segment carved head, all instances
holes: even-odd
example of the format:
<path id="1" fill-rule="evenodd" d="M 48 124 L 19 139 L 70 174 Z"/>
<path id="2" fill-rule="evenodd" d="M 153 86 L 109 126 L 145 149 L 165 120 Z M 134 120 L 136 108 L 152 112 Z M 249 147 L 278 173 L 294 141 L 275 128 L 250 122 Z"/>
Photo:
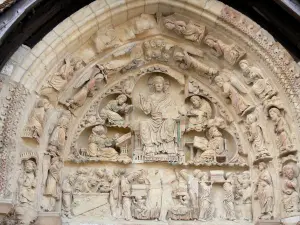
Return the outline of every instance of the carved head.
<path id="1" fill-rule="evenodd" d="M 202 99 L 198 96 L 193 96 L 190 98 L 191 102 L 192 103 L 194 108 L 200 108 L 201 107 Z"/>
<path id="2" fill-rule="evenodd" d="M 200 177 L 201 179 L 201 170 L 197 169 L 196 168 L 193 172 L 193 175 L 194 177 L 199 179 Z"/>
<path id="3" fill-rule="evenodd" d="M 247 124 L 251 124 L 257 121 L 257 119 L 258 119 L 256 114 L 254 113 L 250 113 L 252 114 L 248 114 L 246 120 Z"/>
<path id="4" fill-rule="evenodd" d="M 266 163 L 264 162 L 260 162 L 258 165 L 258 169 L 261 171 L 265 170 L 267 167 Z"/>
<path id="5" fill-rule="evenodd" d="M 271 107 L 269 110 L 269 115 L 271 119 L 271 120 L 276 121 L 281 117 L 281 114 L 279 109 L 275 107 Z"/>
<path id="6" fill-rule="evenodd" d="M 291 165 L 285 165 L 283 168 L 283 176 L 289 179 L 290 180 L 292 180 L 295 176 L 295 171 L 293 166 Z"/>
<path id="7" fill-rule="evenodd" d="M 99 135 L 106 134 L 107 131 L 106 130 L 104 126 L 100 125 L 96 126 L 92 129 L 92 131 L 93 133 Z"/>
<path id="8" fill-rule="evenodd" d="M 117 99 L 119 105 L 120 105 L 124 104 L 127 100 L 127 96 L 124 94 L 122 94 L 118 96 Z"/>
<path id="9" fill-rule="evenodd" d="M 249 62 L 246 60 L 241 60 L 239 63 L 239 65 L 241 69 L 244 73 L 249 73 Z"/>
<path id="10" fill-rule="evenodd" d="M 215 83 L 216 83 L 218 87 L 222 88 L 225 82 L 223 77 L 219 75 L 220 76 L 216 76 L 215 79 Z"/>
<path id="11" fill-rule="evenodd" d="M 222 133 L 220 132 L 216 126 L 213 126 L 209 128 L 208 135 L 209 139 L 216 137 L 222 137 Z"/>
<path id="12" fill-rule="evenodd" d="M 260 69 L 255 67 L 252 67 L 250 70 L 250 77 L 253 81 L 254 80 L 262 79 L 262 75 L 261 75 L 262 73 Z"/>
<path id="13" fill-rule="evenodd" d="M 164 22 L 165 27 L 170 30 L 173 30 L 175 27 L 175 22 L 174 24 L 173 20 L 169 19 L 165 19 Z"/>
<path id="14" fill-rule="evenodd" d="M 69 174 L 68 179 L 69 182 L 72 186 L 75 182 L 76 180 L 76 175 L 74 174 Z"/>
<path id="15" fill-rule="evenodd" d="M 204 40 L 204 43 L 208 45 L 209 47 L 213 48 L 216 42 L 216 39 L 213 37 L 209 35 L 207 35 Z"/>
<path id="16" fill-rule="evenodd" d="M 155 76 L 153 79 L 153 85 L 155 92 L 163 92 L 164 90 L 164 84 L 165 80 L 164 79 L 162 76 Z"/>
<path id="17" fill-rule="evenodd" d="M 37 165 L 36 164 L 34 160 L 30 159 L 29 159 L 25 161 L 24 164 L 24 171 L 28 173 L 33 172 L 37 171 L 36 170 Z"/>
<path id="18" fill-rule="evenodd" d="M 183 33 L 186 29 L 186 23 L 183 21 L 175 21 L 175 29 L 178 34 L 179 34 Z"/>

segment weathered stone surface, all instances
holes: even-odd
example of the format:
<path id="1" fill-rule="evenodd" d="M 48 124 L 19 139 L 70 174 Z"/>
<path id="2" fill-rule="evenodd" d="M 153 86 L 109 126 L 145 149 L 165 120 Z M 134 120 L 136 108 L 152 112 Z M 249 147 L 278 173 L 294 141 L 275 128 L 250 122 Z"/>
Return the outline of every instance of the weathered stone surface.
<path id="1" fill-rule="evenodd" d="M 74 14 L 56 27 L 33 49 L 15 54 L 2 72 L 12 84 L 1 91 L 1 167 L 0 192 L 3 199 L 14 197 L 12 210 L 10 204 L 0 204 L 0 213 L 9 213 L 5 220 L 27 225 L 34 223 L 39 225 L 64 224 L 165 224 L 169 220 L 173 224 L 189 224 L 200 223 L 205 225 L 258 224 L 279 224 L 280 218 L 289 218 L 293 222 L 299 217 L 299 164 L 298 160 L 299 138 L 299 99 L 297 86 L 299 69 L 285 50 L 264 30 L 240 13 L 217 1 L 201 1 L 195 5 L 196 1 L 101 1 L 97 0 Z"/>

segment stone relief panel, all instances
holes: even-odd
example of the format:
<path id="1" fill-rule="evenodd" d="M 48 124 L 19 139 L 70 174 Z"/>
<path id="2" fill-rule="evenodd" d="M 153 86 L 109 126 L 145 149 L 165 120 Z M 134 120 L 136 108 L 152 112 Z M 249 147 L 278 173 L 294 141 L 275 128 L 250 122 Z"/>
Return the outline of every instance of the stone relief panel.
<path id="1" fill-rule="evenodd" d="M 18 186 L 25 202 L 19 202 L 20 207 L 14 210 L 27 225 L 34 220 L 34 211 L 27 216 L 22 213 L 25 205 L 46 213 L 63 213 L 65 224 L 79 224 L 88 221 L 122 224 L 148 224 L 154 222 L 164 224 L 168 221 L 191 224 L 198 221 L 208 224 L 252 224 L 257 220 L 271 220 L 278 217 L 277 201 L 282 203 L 281 213 L 288 216 L 299 215 L 299 181 L 297 154 L 297 142 L 290 116 L 291 112 L 282 101 L 283 96 L 258 62 L 253 61 L 239 41 L 226 40 L 203 22 L 199 23 L 178 14 L 168 16 L 143 14 L 117 27 L 104 27 L 93 35 L 90 41 L 93 54 L 89 59 L 84 53 L 79 59 L 77 52 L 67 56 L 49 76 L 38 92 L 39 96 L 21 133 L 25 146 L 28 138 L 38 143 L 36 150 L 39 154 L 41 163 L 34 157 L 24 159 L 23 177 Z M 281 176 L 275 181 L 274 176 L 279 175 L 279 169 L 271 174 L 270 165 L 280 164 Z M 49 119 L 51 112 L 58 113 L 57 120 Z M 38 191 L 39 202 L 33 199 Z M 41 178 L 37 179 L 39 169 Z"/>
<path id="2" fill-rule="evenodd" d="M 146 169 L 139 169 L 119 168 L 111 165 L 107 167 L 82 167 L 65 175 L 66 177 L 63 183 L 62 208 L 65 217 L 64 222 L 80 221 L 87 216 L 102 217 L 103 221 L 108 221 L 114 218 L 118 220 L 132 221 L 132 223 L 138 223 L 138 221 L 148 221 L 155 220 L 163 222 L 172 221 L 211 221 L 213 218 L 244 221 L 243 224 L 252 221 L 251 194 L 251 185 L 249 172 L 230 173 L 225 180 L 224 171 L 213 171 L 209 172 L 198 169 L 156 169 L 152 168 Z M 241 215 L 237 216 L 237 201 L 240 201 Z M 223 195 L 223 204 L 216 199 Z"/>

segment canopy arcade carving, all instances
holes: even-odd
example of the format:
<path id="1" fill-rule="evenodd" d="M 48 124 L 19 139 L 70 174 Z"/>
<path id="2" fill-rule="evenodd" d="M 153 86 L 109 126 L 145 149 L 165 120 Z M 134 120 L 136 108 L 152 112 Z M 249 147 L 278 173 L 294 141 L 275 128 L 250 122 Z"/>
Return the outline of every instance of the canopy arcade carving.
<path id="1" fill-rule="evenodd" d="M 145 12 L 119 24 L 104 24 L 91 32 L 85 42 L 63 49 L 64 55 L 49 64 L 49 69 L 37 77 L 37 85 L 31 88 L 27 85 L 34 76 L 25 76 L 20 85 L 25 91 L 20 95 L 18 89 L 3 90 L 8 109 L 28 103 L 22 115 L 7 115 L 3 109 L 4 117 L 23 121 L 18 124 L 4 123 L 4 127 L 9 127 L 14 141 L 5 138 L 2 130 L 3 148 L 1 155 L 4 166 L 9 167 L 8 159 L 19 160 L 20 178 L 14 179 L 8 170 L 5 178 L 1 180 L 0 192 L 3 198 L 13 198 L 16 205 L 4 220 L 6 224 L 13 221 L 17 224 L 29 225 L 48 217 L 61 215 L 62 224 L 166 224 L 170 221 L 175 224 L 193 224 L 195 220 L 205 224 L 254 224 L 258 221 L 273 221 L 284 217 L 299 216 L 298 125 L 296 121 L 299 116 L 294 91 L 285 80 L 296 80 L 297 68 L 284 50 L 257 26 L 232 9 L 214 0 L 215 5 L 203 10 L 203 20 L 189 15 L 190 3 L 183 14 L 171 12 Z M 97 6 L 95 2 L 88 7 L 92 10 Z"/>

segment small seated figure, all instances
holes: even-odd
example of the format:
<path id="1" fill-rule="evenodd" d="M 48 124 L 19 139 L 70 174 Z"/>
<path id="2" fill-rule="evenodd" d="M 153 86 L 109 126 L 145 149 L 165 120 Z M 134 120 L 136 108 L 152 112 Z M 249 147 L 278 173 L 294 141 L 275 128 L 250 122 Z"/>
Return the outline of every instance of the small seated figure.
<path id="1" fill-rule="evenodd" d="M 149 219 L 150 217 L 150 209 L 149 211 L 146 205 L 146 200 L 145 196 L 134 196 L 133 201 L 133 217 L 137 219 L 144 220 Z"/>
<path id="2" fill-rule="evenodd" d="M 193 218 L 192 213 L 193 211 L 191 207 L 190 206 L 190 199 L 187 193 L 178 193 L 178 203 L 174 206 L 168 211 L 168 218 L 174 220 L 192 220 Z"/>
<path id="3" fill-rule="evenodd" d="M 131 111 L 133 107 L 133 106 L 126 103 L 127 99 L 128 99 L 126 95 L 125 94 L 121 94 L 114 100 L 109 101 L 107 105 L 101 110 L 100 115 L 101 119 L 102 119 L 106 122 L 107 120 L 110 125 L 122 126 L 126 126 L 127 120 L 126 122 L 126 118 L 123 118 L 122 114 L 123 115 L 126 117 Z"/>
<path id="4" fill-rule="evenodd" d="M 89 138 L 89 143 L 87 151 L 87 156 L 94 157 L 100 157 L 101 160 L 106 161 L 116 161 L 118 157 L 118 152 L 112 147 L 113 145 L 114 139 L 109 139 L 106 135 L 107 131 L 102 125 L 98 125 L 100 126 L 97 126 L 92 129 L 92 133 Z"/>
<path id="5" fill-rule="evenodd" d="M 209 119 L 210 119 L 212 115 L 212 111 L 211 107 L 208 102 L 198 96 L 192 96 L 190 99 L 192 106 L 188 112 L 187 117 L 188 115 L 188 126 L 187 131 L 192 130 L 199 132 L 203 131 L 207 126 L 207 123 Z"/>

